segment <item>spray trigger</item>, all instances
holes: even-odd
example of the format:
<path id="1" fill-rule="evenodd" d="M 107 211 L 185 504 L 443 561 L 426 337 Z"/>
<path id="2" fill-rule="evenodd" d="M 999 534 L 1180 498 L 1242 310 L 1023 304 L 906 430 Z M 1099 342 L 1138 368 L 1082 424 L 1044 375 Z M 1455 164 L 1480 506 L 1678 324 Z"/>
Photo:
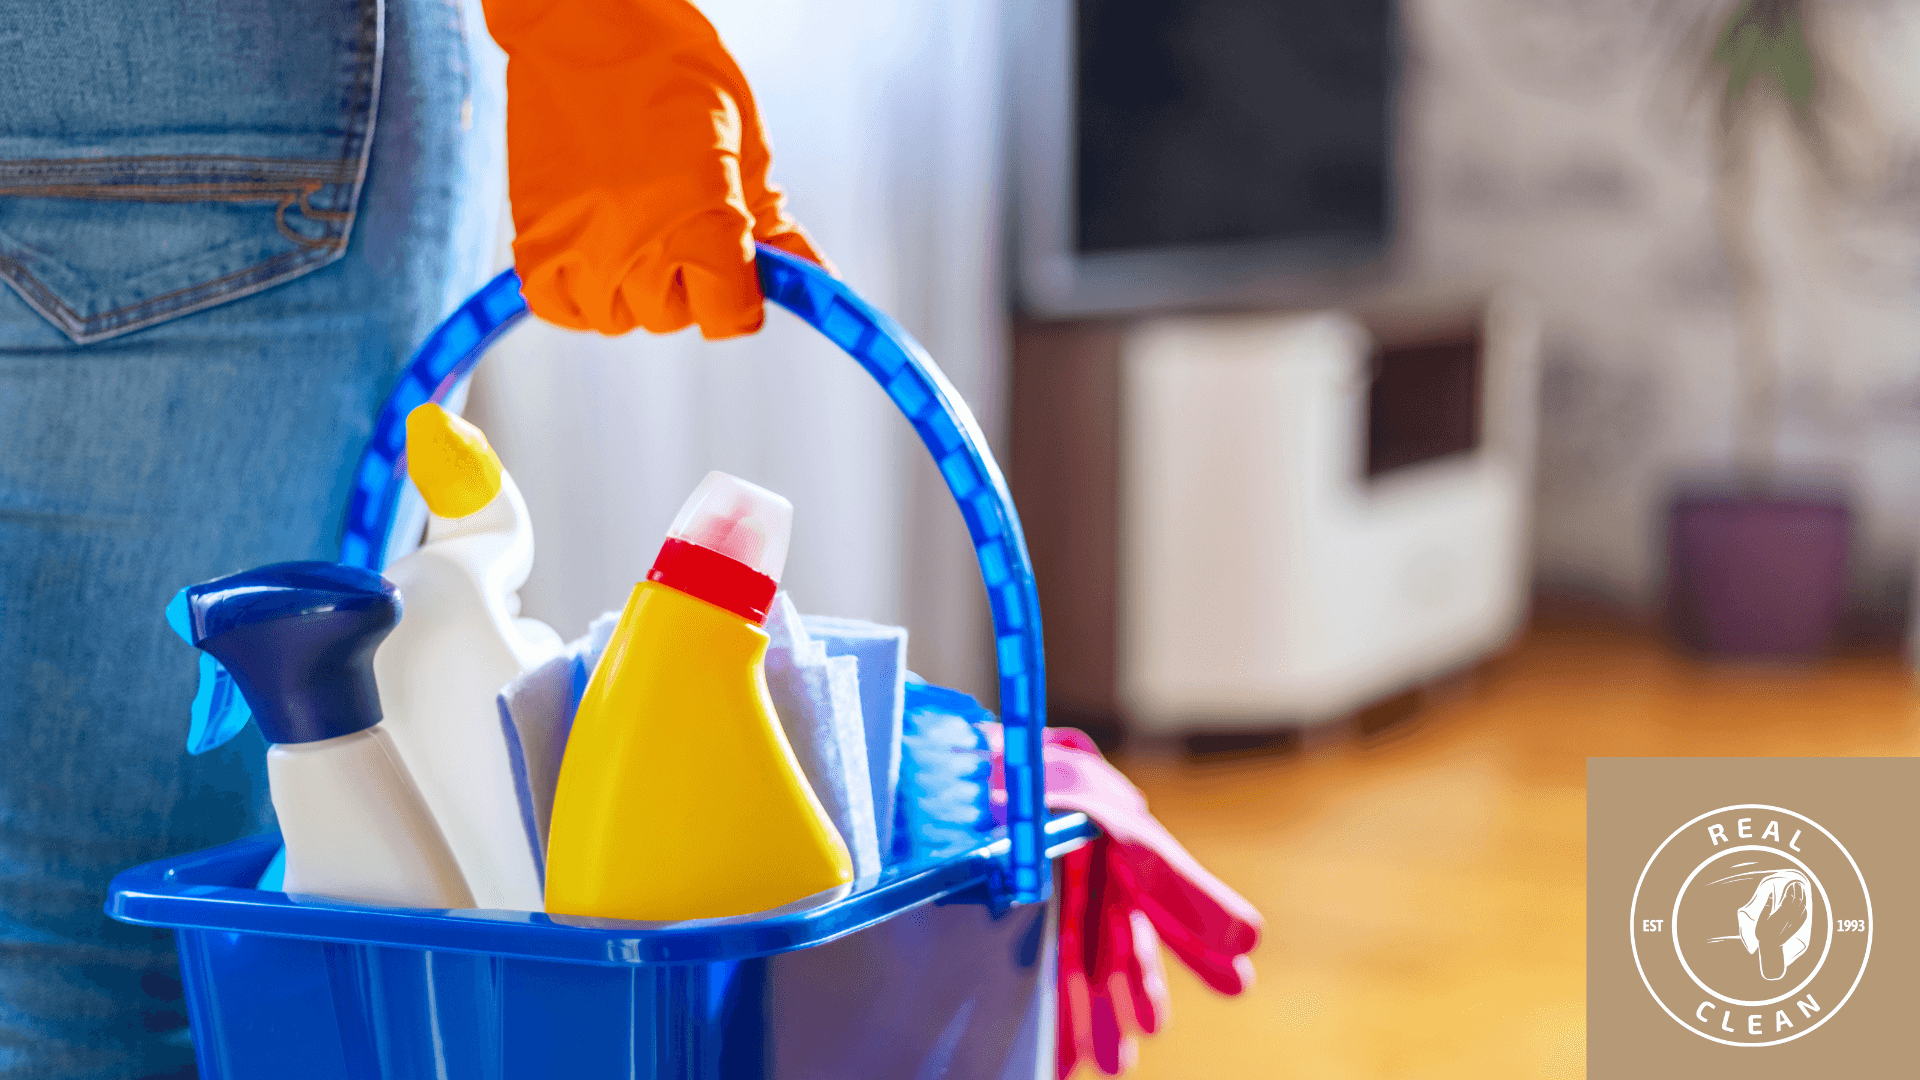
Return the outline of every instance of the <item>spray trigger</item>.
<path id="1" fill-rule="evenodd" d="M 198 755 L 221 746 L 240 732 L 251 718 L 251 711 L 231 675 L 218 660 L 202 651 L 199 657 L 199 681 L 192 705 L 187 747 L 189 754 Z M 182 589 L 166 606 L 166 619 L 171 629 L 190 645 L 194 643 L 188 608 L 188 589 Z"/>

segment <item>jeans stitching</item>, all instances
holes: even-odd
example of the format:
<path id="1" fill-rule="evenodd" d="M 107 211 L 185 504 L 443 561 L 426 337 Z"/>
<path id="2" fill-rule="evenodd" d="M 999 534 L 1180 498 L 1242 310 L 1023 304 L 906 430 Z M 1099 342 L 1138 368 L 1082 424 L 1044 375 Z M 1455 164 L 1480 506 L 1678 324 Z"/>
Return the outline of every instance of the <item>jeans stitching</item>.
<path id="1" fill-rule="evenodd" d="M 23 198 L 58 198 L 120 202 L 257 202 L 274 203 L 285 199 L 296 200 L 324 186 L 320 181 L 308 181 L 298 184 L 258 182 L 240 182 L 225 184 L 111 185 L 88 184 L 78 185 L 42 185 L 27 189 L 0 187 L 0 195 Z"/>
<path id="2" fill-rule="evenodd" d="M 322 210 L 311 205 L 308 198 L 321 187 L 317 184 L 311 184 L 302 188 L 298 202 L 302 215 L 320 221 L 350 221 L 353 216 L 353 211 Z"/>
<path id="3" fill-rule="evenodd" d="M 83 185 L 75 192 L 49 183 L 36 188 L 29 197 L 57 197 L 139 202 L 261 202 L 275 205 L 274 222 L 278 232 L 299 247 L 217 278 L 199 282 L 88 317 L 71 307 L 20 262 L 0 255 L 0 275 L 15 285 L 36 309 L 82 343 L 135 330 L 178 314 L 257 291 L 301 271 L 316 268 L 343 252 L 353 216 L 319 220 L 325 235 L 315 238 L 296 233 L 285 224 L 284 210 L 321 185 L 312 179 L 301 184 L 198 185 L 197 193 L 177 195 L 168 190 L 147 194 L 140 188 L 118 194 L 99 185 Z M 23 194 L 0 188 L 0 194 Z"/>
<path id="4" fill-rule="evenodd" d="M 275 202 L 275 229 L 299 246 L 244 269 L 92 316 L 83 316 L 63 301 L 20 262 L 0 254 L 0 276 L 15 286 L 27 302 L 79 343 L 87 344 L 254 293 L 335 260 L 344 252 L 364 185 L 377 109 L 384 50 L 384 0 L 361 0 L 361 21 L 351 60 L 355 69 L 345 95 L 347 122 L 341 157 L 335 162 L 214 155 L 171 155 L 78 159 L 34 159 L 0 162 L 0 196 L 71 198 L 137 202 Z M 323 228 L 321 238 L 296 233 L 285 223 L 285 210 L 296 205 Z M 327 188 L 344 189 L 345 207 L 313 207 L 311 197 Z"/>
<path id="5" fill-rule="evenodd" d="M 307 205 L 307 198 L 311 189 L 303 189 L 296 193 L 289 193 L 281 198 L 275 211 L 275 226 L 283 236 L 304 248 L 323 248 L 344 247 L 344 238 L 337 235 L 337 231 L 328 225 L 328 235 L 320 237 L 309 237 L 295 231 L 288 226 L 285 219 L 287 209 L 297 203 L 303 207 Z M 340 217 L 336 216 L 330 220 L 338 221 Z M 316 190 L 319 185 L 315 184 L 311 187 Z"/>
<path id="6" fill-rule="evenodd" d="M 39 177 L 43 183 L 64 184 L 75 180 L 110 181 L 120 178 L 163 178 L 202 176 L 247 176 L 263 178 L 284 177 L 282 182 L 308 180 L 345 183 L 354 181 L 359 170 L 348 160 L 339 161 L 218 155 L 151 155 L 69 159 L 24 159 L 0 161 L 0 186 L 25 190 L 34 186 Z"/>
<path id="7" fill-rule="evenodd" d="M 217 303 L 229 296 L 238 297 L 278 282 L 284 274 L 303 268 L 303 264 L 320 265 L 325 262 L 313 249 L 300 249 L 282 254 L 235 272 L 168 292 L 97 316 L 82 316 L 49 291 L 40 281 L 15 260 L 0 255 L 0 274 L 19 287 L 31 305 L 63 328 L 82 328 L 120 316 L 127 331 L 174 313 L 195 310 Z M 156 307 L 160 309 L 151 313 L 143 310 Z M 232 289 L 219 288 L 232 284 Z"/>
<path id="8" fill-rule="evenodd" d="M 363 4 L 358 56 L 371 56 L 371 61 L 357 66 L 355 87 L 360 99 L 349 103 L 349 145 L 358 149 L 353 182 L 347 189 L 347 206 L 328 208 L 349 215 L 348 220 L 357 212 L 358 199 L 363 188 L 370 155 L 372 132 L 377 121 L 379 98 L 384 62 L 385 0 L 369 0 Z"/>

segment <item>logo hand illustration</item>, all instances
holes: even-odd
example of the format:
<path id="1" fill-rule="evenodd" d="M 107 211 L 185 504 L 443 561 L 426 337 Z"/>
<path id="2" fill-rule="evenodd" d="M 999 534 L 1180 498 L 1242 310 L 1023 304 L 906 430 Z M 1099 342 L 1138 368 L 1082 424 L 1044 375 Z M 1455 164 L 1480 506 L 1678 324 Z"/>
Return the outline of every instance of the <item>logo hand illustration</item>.
<path id="1" fill-rule="evenodd" d="M 1786 954 L 1788 945 L 1810 917 L 1807 889 L 1800 881 L 1793 881 L 1766 900 L 1755 922 L 1754 935 L 1758 943 L 1757 953 L 1762 977 L 1771 981 L 1783 978 L 1791 961 Z"/>

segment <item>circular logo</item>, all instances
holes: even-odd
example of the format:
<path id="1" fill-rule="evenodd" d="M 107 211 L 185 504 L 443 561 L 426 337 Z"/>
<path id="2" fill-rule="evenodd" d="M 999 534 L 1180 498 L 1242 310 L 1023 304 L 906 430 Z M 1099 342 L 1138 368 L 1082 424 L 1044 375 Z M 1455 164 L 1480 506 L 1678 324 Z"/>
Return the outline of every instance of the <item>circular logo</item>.
<path id="1" fill-rule="evenodd" d="M 1839 1011 L 1859 983 L 1871 951 L 1873 916 L 1868 889 L 1856 863 L 1839 840 L 1813 820 L 1788 809 L 1745 803 L 1712 811 L 1682 825 L 1655 850 L 1636 885 L 1631 912 L 1631 944 L 1644 985 L 1668 1016 L 1697 1035 L 1731 1047 L 1775 1046 L 1809 1034 Z"/>

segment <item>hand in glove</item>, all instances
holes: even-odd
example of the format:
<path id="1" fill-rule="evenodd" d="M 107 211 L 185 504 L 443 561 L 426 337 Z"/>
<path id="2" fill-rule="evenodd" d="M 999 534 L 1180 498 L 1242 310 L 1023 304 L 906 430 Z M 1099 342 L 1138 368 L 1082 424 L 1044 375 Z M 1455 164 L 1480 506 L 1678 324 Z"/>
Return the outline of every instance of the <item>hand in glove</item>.
<path id="1" fill-rule="evenodd" d="M 557 325 L 618 335 L 637 327 L 666 334 L 696 323 L 710 340 L 759 330 L 765 314 L 754 266 L 754 241 L 762 241 L 825 265 L 804 231 L 785 211 L 783 193 L 770 180 L 771 153 L 749 86 L 712 27 L 688 0 L 485 0 L 488 28 L 508 55 L 507 130 L 515 260 L 531 310 Z"/>
<path id="2" fill-rule="evenodd" d="M 1755 936 L 1759 946 L 1757 950 L 1762 977 L 1771 982 L 1784 977 L 1788 963 L 1785 953 L 1788 944 L 1811 916 L 1806 888 L 1800 881 L 1793 881 L 1775 895 L 1768 897 L 1755 923 Z"/>

